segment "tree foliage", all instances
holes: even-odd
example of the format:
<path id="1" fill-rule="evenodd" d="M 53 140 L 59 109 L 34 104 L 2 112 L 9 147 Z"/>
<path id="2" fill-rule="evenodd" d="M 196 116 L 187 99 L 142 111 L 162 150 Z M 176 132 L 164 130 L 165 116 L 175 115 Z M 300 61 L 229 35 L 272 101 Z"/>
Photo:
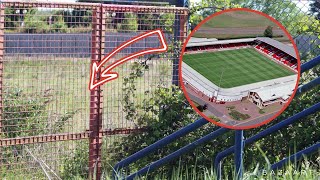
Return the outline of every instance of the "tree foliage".
<path id="1" fill-rule="evenodd" d="M 267 26 L 267 27 L 264 32 L 264 36 L 267 37 L 272 38 L 273 36 L 273 27 L 271 26 Z"/>
<path id="2" fill-rule="evenodd" d="M 124 13 L 124 19 L 121 21 L 122 22 L 117 24 L 117 30 L 121 32 L 121 31 L 125 32 L 136 31 L 138 30 L 138 22 L 137 15 L 135 13 L 127 12 L 129 13 Z"/>
<path id="3" fill-rule="evenodd" d="M 312 2 L 310 4 L 310 10 L 313 15 L 319 20 L 320 20 L 320 1 L 318 0 L 312 0 Z"/>
<path id="4" fill-rule="evenodd" d="M 88 10 L 74 9 L 72 10 L 65 10 L 61 13 L 59 14 L 63 15 L 64 22 L 67 24 L 68 28 L 86 27 L 90 27 L 92 22 L 92 11 Z"/>

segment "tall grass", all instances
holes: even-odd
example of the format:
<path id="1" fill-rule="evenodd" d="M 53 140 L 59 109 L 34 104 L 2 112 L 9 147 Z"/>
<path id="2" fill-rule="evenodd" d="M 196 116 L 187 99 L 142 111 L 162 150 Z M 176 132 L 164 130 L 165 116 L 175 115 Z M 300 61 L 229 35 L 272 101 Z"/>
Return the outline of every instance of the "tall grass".
<path id="1" fill-rule="evenodd" d="M 280 169 L 275 170 L 271 170 L 271 164 L 265 152 L 257 144 L 257 147 L 265 161 L 264 165 L 258 164 L 260 163 L 255 164 L 255 162 L 244 168 L 243 172 L 243 180 L 250 180 L 264 179 L 268 180 L 270 179 L 289 180 L 320 180 L 320 155 L 316 160 L 316 164 L 315 161 L 308 160 L 305 156 L 302 160 L 296 160 L 292 162 L 288 162 L 285 166 Z M 214 180 L 218 179 L 216 170 L 212 163 L 212 167 L 203 167 L 200 171 L 198 167 L 202 162 L 197 162 L 194 164 L 183 164 L 179 163 L 178 167 L 174 167 L 171 174 L 169 176 L 168 172 L 162 171 L 155 176 L 151 177 L 147 174 L 143 176 L 135 178 L 141 180 L 154 179 L 161 180 L 165 179 L 178 180 Z M 234 166 L 229 167 L 225 166 L 226 167 L 222 167 L 222 179 L 236 179 L 236 172 Z M 111 179 L 113 178 L 104 175 L 103 179 Z M 122 173 L 121 175 L 122 179 L 123 177 Z"/>
<path id="2" fill-rule="evenodd" d="M 262 168 L 258 165 L 256 165 L 253 171 L 245 171 L 243 175 L 244 180 L 268 179 L 291 180 L 317 180 L 320 178 L 320 174 L 319 167 L 311 166 L 308 161 L 304 161 L 301 167 L 296 167 L 292 164 L 289 164 L 282 169 L 276 170 L 266 170 L 271 168 L 269 167 Z M 173 169 L 172 175 L 168 177 L 167 173 L 165 172 L 160 173 L 151 179 L 162 180 L 166 179 L 177 180 L 217 180 L 216 172 L 214 167 L 209 168 L 205 168 L 201 171 L 197 171 L 196 168 L 188 168 L 189 165 L 181 165 L 178 167 Z M 235 173 L 233 168 L 232 170 L 234 172 L 231 176 L 226 171 L 222 173 L 222 179 L 235 179 Z M 105 172 L 102 179 L 109 180 L 113 179 Z M 140 177 L 135 178 L 141 180 L 146 180 L 151 178 L 147 175 Z"/>

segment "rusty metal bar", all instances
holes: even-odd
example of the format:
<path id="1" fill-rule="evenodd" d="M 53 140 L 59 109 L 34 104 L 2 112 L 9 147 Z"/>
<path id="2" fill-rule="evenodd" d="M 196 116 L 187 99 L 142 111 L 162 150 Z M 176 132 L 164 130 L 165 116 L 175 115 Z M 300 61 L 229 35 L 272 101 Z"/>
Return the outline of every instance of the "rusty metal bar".
<path id="1" fill-rule="evenodd" d="M 5 13 L 3 4 L 0 3 L 0 135 L 2 131 L 2 125 L 3 103 L 3 71 L 3 67 L 4 49 L 4 17 L 4 13 Z"/>
<path id="2" fill-rule="evenodd" d="M 3 113 L 3 67 L 4 49 L 4 17 L 5 13 L 3 4 L 0 1 L 0 135 L 2 134 L 2 130 L 3 126 L 2 127 Z M 0 148 L 0 159 L 3 159 L 2 154 L 2 148 Z M 2 166 L 2 162 L 0 162 L 0 166 Z M 0 137 L 1 139 L 1 135 Z"/>
<path id="3" fill-rule="evenodd" d="M 51 8 L 71 8 L 88 9 L 93 9 L 101 4 L 95 3 L 67 3 L 59 2 L 61 3 L 43 2 L 18 2 L 14 0 L 6 0 L 1 2 L 6 6 L 10 6 L 22 8 L 32 8 L 36 7 Z"/>
<path id="4" fill-rule="evenodd" d="M 189 12 L 188 8 L 167 7 L 151 6 L 145 6 L 123 5 L 119 5 L 103 4 L 104 8 L 106 8 L 107 11 L 115 11 L 134 12 L 146 12 L 147 9 L 147 12 L 160 13 L 160 12 L 169 13 L 177 13 L 181 14 L 186 12 L 187 13 Z"/>
<path id="5" fill-rule="evenodd" d="M 1 139 L 0 142 L 0 147 L 18 145 L 30 144 L 39 143 L 54 142 L 59 141 L 76 140 L 85 139 L 89 138 L 91 132 L 90 131 L 79 133 L 71 133 L 53 134 L 37 136 L 21 137 L 15 138 L 11 138 Z"/>
<path id="6" fill-rule="evenodd" d="M 163 12 L 168 13 L 180 13 L 189 12 L 188 8 L 178 7 L 165 7 L 153 6 L 149 6 L 121 5 L 108 4 L 90 3 L 64 3 L 38 2 L 18 2 L 14 0 L 5 0 L 1 2 L 6 6 L 12 6 L 22 8 L 32 8 L 36 7 L 51 8 L 69 8 L 90 9 L 94 9 L 102 5 L 104 7 L 109 11 L 115 11 L 136 12 L 143 12 L 146 8 L 149 12 L 151 11 L 155 13 Z"/>
<path id="7" fill-rule="evenodd" d="M 54 142 L 61 141 L 76 140 L 87 139 L 90 137 L 91 131 L 85 131 L 87 132 L 75 133 L 69 133 L 53 134 L 37 136 L 33 136 L 14 138 L 9 138 L 1 139 L 0 142 L 0 147 L 30 144 L 39 143 Z M 122 134 L 129 134 L 133 133 L 142 132 L 146 130 L 145 126 L 144 128 L 129 129 L 123 128 L 116 129 L 112 130 L 110 129 L 102 131 L 100 131 L 99 136 L 108 136 Z"/>
<path id="8" fill-rule="evenodd" d="M 100 179 L 101 171 L 101 158 L 102 134 L 98 133 L 102 130 L 102 121 L 101 98 L 101 93 L 102 91 L 100 87 L 98 87 L 94 90 L 90 92 L 90 117 L 89 128 L 92 133 L 90 137 L 89 148 L 89 178 L 92 179 L 96 176 L 96 179 Z M 92 44 L 91 63 L 98 62 L 101 60 L 103 51 L 102 44 L 102 37 L 103 27 L 105 23 L 103 23 L 103 18 L 104 20 L 103 14 L 104 14 L 102 5 L 93 10 L 92 23 Z M 95 79 L 99 81 L 100 71 Z M 97 174 L 94 176 L 94 172 Z"/>
<path id="9" fill-rule="evenodd" d="M 181 42 L 184 42 L 186 40 L 188 32 L 187 33 L 188 29 L 188 12 L 190 11 L 183 11 L 183 15 L 180 16 L 180 28 L 181 28 L 180 32 L 180 36 Z"/>

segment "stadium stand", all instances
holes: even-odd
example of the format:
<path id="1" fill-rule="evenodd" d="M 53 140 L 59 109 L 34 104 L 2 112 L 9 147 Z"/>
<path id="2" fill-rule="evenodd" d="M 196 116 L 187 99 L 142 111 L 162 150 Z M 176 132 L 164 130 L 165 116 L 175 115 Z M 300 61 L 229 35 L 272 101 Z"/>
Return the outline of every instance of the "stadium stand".
<path id="1" fill-rule="evenodd" d="M 184 63 L 182 63 L 183 80 L 184 84 L 191 88 L 193 91 L 206 97 L 212 102 L 217 103 L 222 103 L 241 100 L 245 97 L 255 104 L 260 108 L 266 107 L 270 104 L 277 102 L 286 103 L 292 93 L 296 83 L 296 75 L 281 78 L 274 80 L 270 80 L 226 89 L 219 87 L 208 80 L 196 71 Z M 238 39 L 218 41 L 216 40 L 208 41 L 210 40 L 203 40 L 199 42 L 195 40 L 191 43 L 187 44 L 184 52 L 187 54 L 190 53 L 199 53 L 207 51 L 220 51 L 244 48 L 253 48 L 275 62 L 288 68 L 297 73 L 297 63 L 298 63 L 296 54 L 293 48 L 289 46 L 272 39 L 262 37 L 264 38 L 254 38 Z"/>
<path id="2" fill-rule="evenodd" d="M 194 39 L 193 42 L 187 44 L 185 51 L 185 53 L 194 53 L 204 51 L 216 51 L 228 49 L 237 48 L 253 47 L 260 52 L 268 56 L 274 60 L 284 65 L 297 72 L 297 60 L 296 55 L 292 47 L 288 46 L 270 38 L 261 37 L 259 38 L 248 38 L 244 39 L 226 40 L 221 41 L 213 40 L 201 40 L 200 42 L 196 42 Z"/>

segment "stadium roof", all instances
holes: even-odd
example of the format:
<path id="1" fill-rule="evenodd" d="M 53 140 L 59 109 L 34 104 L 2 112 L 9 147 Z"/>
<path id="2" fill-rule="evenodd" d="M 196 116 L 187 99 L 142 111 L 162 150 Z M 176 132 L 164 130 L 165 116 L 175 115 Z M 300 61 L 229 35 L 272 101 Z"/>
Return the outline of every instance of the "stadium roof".
<path id="1" fill-rule="evenodd" d="M 258 40 L 264 42 L 277 48 L 289 55 L 295 58 L 297 58 L 295 51 L 293 47 L 282 43 L 273 39 L 266 37 L 248 38 L 239 39 L 223 40 L 218 40 L 214 38 L 209 39 L 205 38 L 195 38 L 191 37 L 186 47 L 193 47 L 211 45 L 226 44 L 233 43 L 250 42 L 256 40 Z"/>
<path id="2" fill-rule="evenodd" d="M 284 44 L 280 42 L 270 38 L 266 37 L 259 37 L 255 39 L 259 40 L 279 49 L 289 55 L 297 59 L 297 58 L 294 48 L 290 46 Z"/>
<path id="3" fill-rule="evenodd" d="M 185 46 L 188 47 L 195 47 L 200 46 L 213 45 L 226 44 L 233 43 L 250 42 L 256 40 L 256 38 L 252 38 L 238 39 L 224 40 L 220 40 L 208 39 L 208 41 L 203 41 L 205 40 L 196 41 L 200 39 L 197 38 L 192 41 L 189 41 L 187 45 Z"/>
<path id="4" fill-rule="evenodd" d="M 203 38 L 191 37 L 188 42 L 189 43 L 196 43 L 209 42 L 218 41 L 218 39 L 214 38 Z"/>
<path id="5" fill-rule="evenodd" d="M 291 85 L 285 85 L 269 88 L 264 88 L 259 90 L 253 91 L 257 93 L 263 102 L 264 102 L 279 98 L 283 98 L 285 100 L 289 98 L 289 94 L 290 96 L 293 92 L 294 88 L 294 84 L 289 84 Z"/>

